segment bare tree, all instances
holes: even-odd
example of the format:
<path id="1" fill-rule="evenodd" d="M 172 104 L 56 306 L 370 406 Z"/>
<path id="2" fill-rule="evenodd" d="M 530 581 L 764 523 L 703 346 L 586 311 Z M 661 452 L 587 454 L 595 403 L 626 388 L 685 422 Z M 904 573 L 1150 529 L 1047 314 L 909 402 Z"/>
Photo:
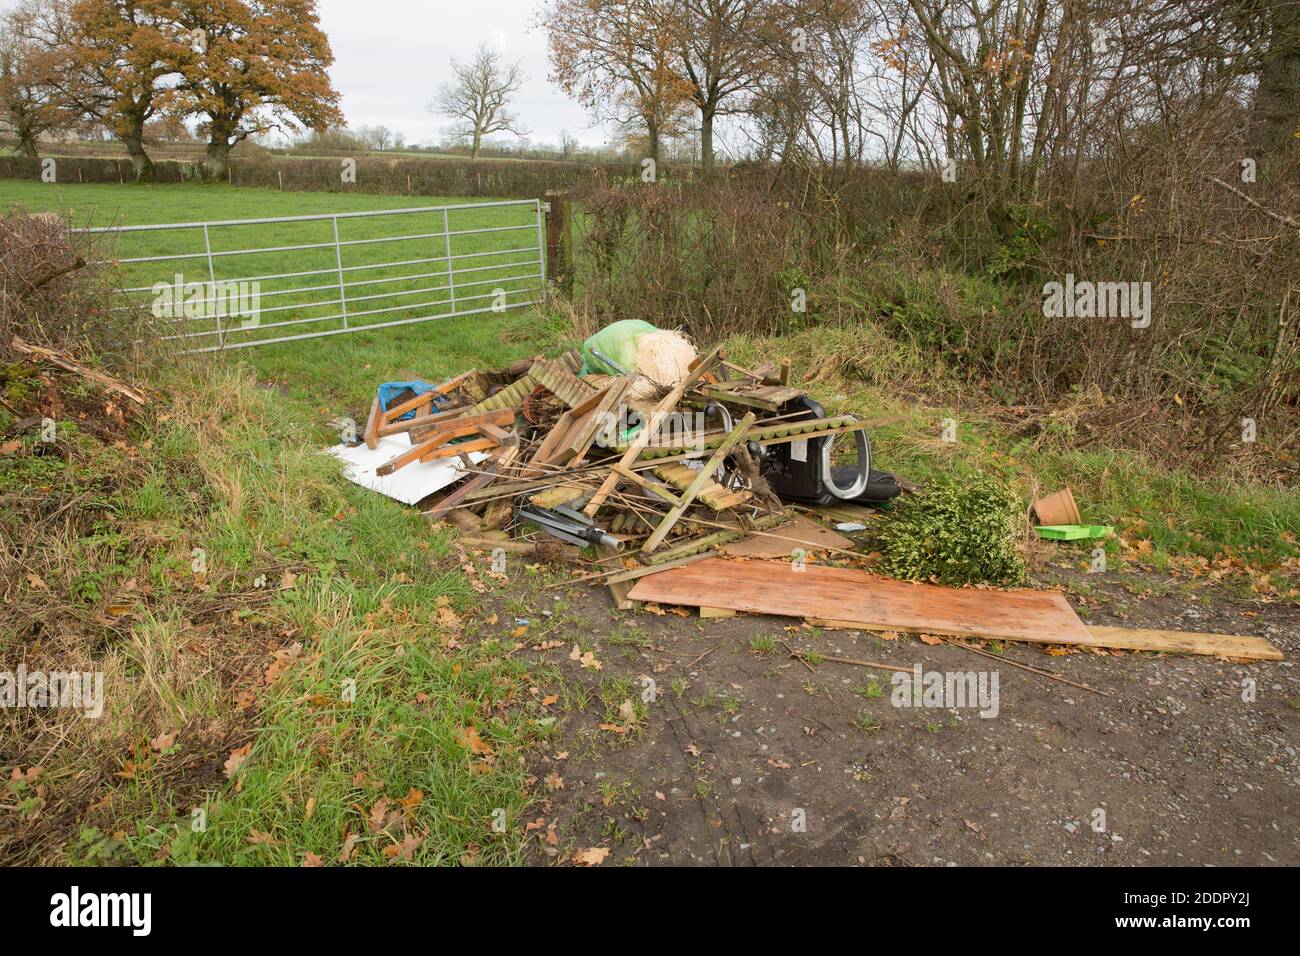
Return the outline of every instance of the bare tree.
<path id="1" fill-rule="evenodd" d="M 743 109 L 739 94 L 751 89 L 766 67 L 767 53 L 763 44 L 763 15 L 766 5 L 765 0 L 662 0 L 673 11 L 667 19 L 680 60 L 680 67 L 689 85 L 691 99 L 699 113 L 701 166 L 706 175 L 713 170 L 715 118 Z"/>
<path id="2" fill-rule="evenodd" d="M 483 138 L 497 132 L 510 132 L 522 137 L 529 132 L 520 126 L 518 120 L 507 108 L 511 97 L 519 90 L 525 79 L 519 63 L 507 64 L 502 62 L 500 54 L 484 43 L 478 49 L 473 60 L 465 65 L 452 60 L 450 65 L 455 79 L 441 86 L 430 108 L 434 112 L 461 120 L 456 134 L 463 138 L 471 138 L 473 159 L 478 159 Z"/>

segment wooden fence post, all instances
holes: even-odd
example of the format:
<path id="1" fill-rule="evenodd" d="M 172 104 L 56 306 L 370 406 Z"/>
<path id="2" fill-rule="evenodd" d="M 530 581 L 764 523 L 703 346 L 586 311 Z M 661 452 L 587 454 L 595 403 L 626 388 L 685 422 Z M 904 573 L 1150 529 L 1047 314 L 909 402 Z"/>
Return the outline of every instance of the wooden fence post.
<path id="1" fill-rule="evenodd" d="M 547 191 L 542 198 L 550 210 L 546 213 L 547 251 L 546 259 L 547 277 L 559 291 L 569 297 L 573 295 L 573 275 L 571 249 L 571 206 L 569 193 L 565 191 Z"/>

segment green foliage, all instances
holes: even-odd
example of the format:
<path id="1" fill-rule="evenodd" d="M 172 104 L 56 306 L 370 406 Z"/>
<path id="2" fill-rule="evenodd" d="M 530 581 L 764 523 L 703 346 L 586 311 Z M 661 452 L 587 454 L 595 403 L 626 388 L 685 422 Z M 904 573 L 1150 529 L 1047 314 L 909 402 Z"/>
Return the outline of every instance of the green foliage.
<path id="1" fill-rule="evenodd" d="M 1023 509 L 1015 493 L 1004 482 L 983 473 L 962 474 L 910 501 L 885 526 L 879 536 L 884 557 L 880 569 L 894 577 L 912 580 L 931 580 L 954 586 L 979 583 L 1013 585 L 1024 582 L 1026 566 L 1016 547 L 1016 526 Z"/>
<path id="2" fill-rule="evenodd" d="M 1057 218 L 1039 207 L 1023 205 L 1013 205 L 1007 209 L 1006 214 L 1009 225 L 1004 234 L 1005 238 L 999 245 L 996 255 L 987 267 L 987 272 L 994 277 L 1021 275 L 1030 268 L 1032 261 L 1059 238 L 1060 230 Z"/>

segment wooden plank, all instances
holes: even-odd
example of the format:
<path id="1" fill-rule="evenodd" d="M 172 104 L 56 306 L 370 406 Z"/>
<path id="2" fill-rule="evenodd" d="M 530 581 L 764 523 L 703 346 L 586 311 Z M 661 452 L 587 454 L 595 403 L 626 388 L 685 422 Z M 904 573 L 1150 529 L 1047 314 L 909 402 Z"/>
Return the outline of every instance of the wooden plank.
<path id="1" fill-rule="evenodd" d="M 1047 644 L 1091 644 L 1095 641 L 1061 594 L 1053 592 L 958 589 L 896 581 L 852 569 L 811 566 L 797 573 L 789 562 L 712 559 L 639 580 L 630 596 L 636 600 L 700 607 L 721 607 L 744 612 L 803 618 L 835 619 L 865 630 L 890 630 L 1026 641 Z"/>
<path id="2" fill-rule="evenodd" d="M 506 469 L 518 454 L 518 447 L 511 447 L 495 462 L 488 464 L 482 473 L 471 478 L 449 494 L 434 508 L 423 514 L 431 520 L 437 521 L 445 514 L 459 507 L 467 495 L 491 483 Z"/>
<path id="3" fill-rule="evenodd" d="M 394 423 L 403 416 L 417 410 L 432 406 L 434 398 L 434 391 L 419 394 L 384 411 L 382 424 L 387 425 Z"/>
<path id="4" fill-rule="evenodd" d="M 780 538 L 756 535 L 723 546 L 721 550 L 729 556 L 759 558 L 789 558 L 795 549 L 800 548 L 810 551 L 831 548 L 846 550 L 853 548 L 854 542 L 842 535 L 825 527 L 803 515 L 798 515 L 791 523 L 774 529 L 772 533 Z"/>
<path id="5" fill-rule="evenodd" d="M 383 411 L 378 396 L 373 400 L 364 433 L 364 440 L 368 448 L 373 450 L 377 448 L 378 434 Z"/>
<path id="6" fill-rule="evenodd" d="M 699 607 L 699 617 L 702 619 L 721 619 L 732 618 L 736 616 L 737 612 L 733 610 L 722 608 Z"/>
<path id="7" fill-rule="evenodd" d="M 639 610 L 639 603 L 630 597 L 632 586 L 628 581 L 612 581 L 607 584 L 616 607 L 621 610 Z M 598 557 L 603 561 L 611 561 L 619 557 L 619 553 L 614 548 L 598 543 L 595 547 Z"/>
<path id="8" fill-rule="evenodd" d="M 641 550 L 645 554 L 653 553 L 663 541 L 681 516 L 693 502 L 695 498 L 708 484 L 712 483 L 712 477 L 730 452 L 743 439 L 756 419 L 755 414 L 751 412 L 736 426 L 723 444 L 717 449 L 693 482 L 684 490 L 678 503 L 673 506 L 652 534 Z"/>
<path id="9" fill-rule="evenodd" d="M 468 414 L 463 410 L 431 416 L 425 420 L 436 422 L 425 427 L 417 427 L 411 431 L 411 441 L 416 443 L 434 438 L 446 431 L 462 429 L 469 427 L 475 430 L 482 424 L 490 424 L 503 428 L 511 427 L 516 419 L 513 409 L 500 409 L 476 414 Z M 451 437 L 461 437 L 454 433 Z M 381 428 L 381 436 L 385 432 Z"/>
<path id="10" fill-rule="evenodd" d="M 680 559 L 668 564 L 634 568 L 612 574 L 605 578 L 606 583 L 629 582 L 650 575 L 660 573 L 671 568 L 687 566 L 713 556 L 713 552 L 709 552 Z"/>
<path id="11" fill-rule="evenodd" d="M 606 416 L 618 417 L 618 408 L 631 384 L 631 379 L 619 378 L 610 384 L 593 410 L 580 421 L 575 423 L 573 430 L 565 436 L 565 444 L 572 455 L 568 463 L 570 467 L 580 466 L 586 458 L 601 431 L 602 424 L 607 420 Z"/>
<path id="12" fill-rule="evenodd" d="M 420 460 L 425 463 L 450 457 L 468 455 L 474 452 L 487 451 L 500 447 L 494 439 L 488 438 L 481 438 L 461 443 L 446 445 L 421 455 Z"/>
<path id="13" fill-rule="evenodd" d="M 1263 660 L 1284 660 L 1286 655 L 1261 637 L 1192 632 L 1132 629 L 1117 627 L 1089 626 L 1088 630 L 1099 646 L 1118 649 L 1164 652 Z"/>
<path id="14" fill-rule="evenodd" d="M 441 433 L 422 442 L 415 444 L 409 449 L 376 469 L 376 474 L 380 476 L 386 476 L 418 460 L 422 459 L 424 455 L 445 444 L 452 436 L 448 433 Z"/>

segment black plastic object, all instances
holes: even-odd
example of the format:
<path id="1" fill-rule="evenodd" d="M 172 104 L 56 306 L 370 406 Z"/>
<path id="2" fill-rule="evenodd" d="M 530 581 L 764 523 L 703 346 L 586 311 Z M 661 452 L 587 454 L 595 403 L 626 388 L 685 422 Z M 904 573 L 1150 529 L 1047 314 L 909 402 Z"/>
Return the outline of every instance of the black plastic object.
<path id="1" fill-rule="evenodd" d="M 891 474 L 871 470 L 870 444 L 865 431 L 853 433 L 858 446 L 858 463 L 851 466 L 831 466 L 830 455 L 834 436 L 808 439 L 802 461 L 795 458 L 795 447 L 789 443 L 774 446 L 763 458 L 763 474 L 777 495 L 783 499 L 819 505 L 847 502 L 866 504 L 884 504 L 901 494 L 901 489 Z M 803 396 L 782 408 L 782 415 L 791 420 L 827 417 L 823 407 L 811 399 Z"/>

